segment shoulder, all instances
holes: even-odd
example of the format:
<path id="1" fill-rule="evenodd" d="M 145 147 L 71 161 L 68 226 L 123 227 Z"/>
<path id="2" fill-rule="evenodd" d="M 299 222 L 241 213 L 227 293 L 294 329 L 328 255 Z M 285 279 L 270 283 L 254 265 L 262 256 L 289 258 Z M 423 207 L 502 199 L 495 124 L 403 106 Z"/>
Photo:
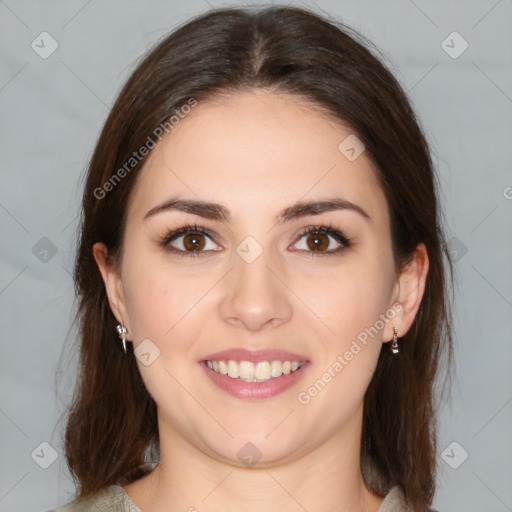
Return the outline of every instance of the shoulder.
<path id="1" fill-rule="evenodd" d="M 99 491 L 93 495 L 83 499 L 75 500 L 67 504 L 46 512 L 97 512 L 101 510 L 101 512 L 142 512 L 130 499 L 122 487 L 118 485 L 111 485 Z"/>
<path id="2" fill-rule="evenodd" d="M 85 498 L 75 500 L 57 508 L 45 512 L 137 512 L 142 512 L 132 501 L 122 486 L 127 482 L 124 478 L 120 478 L 117 482 L 102 489 L 96 493 Z M 143 473 L 147 474 L 153 470 L 158 464 L 158 462 L 146 462 L 139 466 Z"/>
<path id="3" fill-rule="evenodd" d="M 385 498 L 378 510 L 378 512 L 411 512 L 406 508 L 405 501 L 405 497 L 403 491 L 401 487 L 397 485 L 391 488 Z"/>
<path id="4" fill-rule="evenodd" d="M 407 507 L 403 490 L 400 486 L 396 485 L 397 486 L 392 487 L 389 491 L 377 512 L 415 512 L 409 507 Z M 438 511 L 432 510 L 429 512 L 436 512 Z"/>

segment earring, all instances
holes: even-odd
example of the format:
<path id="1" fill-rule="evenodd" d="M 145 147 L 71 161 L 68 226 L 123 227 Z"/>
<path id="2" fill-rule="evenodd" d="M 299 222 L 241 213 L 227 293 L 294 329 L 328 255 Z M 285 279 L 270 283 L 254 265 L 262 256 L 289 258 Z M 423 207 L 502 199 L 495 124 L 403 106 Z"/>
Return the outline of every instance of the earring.
<path id="1" fill-rule="evenodd" d="M 126 355 L 126 333 L 128 332 L 126 328 L 121 324 L 118 324 L 116 328 L 118 334 L 121 340 L 123 345 L 124 352 Z"/>
<path id="2" fill-rule="evenodd" d="M 395 356 L 399 354 L 398 338 L 397 336 L 398 332 L 396 328 L 394 326 L 393 328 L 393 338 L 392 343 L 390 349 L 391 353 Z"/>

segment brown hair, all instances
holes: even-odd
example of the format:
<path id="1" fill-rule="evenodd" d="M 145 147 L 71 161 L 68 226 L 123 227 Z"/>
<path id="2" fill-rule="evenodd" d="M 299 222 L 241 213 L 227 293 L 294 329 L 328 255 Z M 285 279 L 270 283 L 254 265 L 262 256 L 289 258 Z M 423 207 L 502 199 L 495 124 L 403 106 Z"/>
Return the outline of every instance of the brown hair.
<path id="1" fill-rule="evenodd" d="M 406 95 L 396 79 L 378 57 L 372 44 L 347 26 L 304 9 L 278 6 L 267 8 L 223 8 L 200 15 L 164 38 L 139 64 L 122 89 L 106 121 L 89 164 L 82 204 L 80 237 L 74 272 L 76 292 L 79 302 L 76 317 L 80 334 L 79 376 L 69 412 L 64 442 L 68 466 L 79 488 L 78 497 L 84 497 L 121 479 L 129 483 L 143 475 L 139 466 L 146 462 L 148 453 L 159 451 L 156 405 L 143 384 L 130 343 L 125 356 L 115 330 L 117 322 L 110 309 L 104 285 L 92 253 L 93 243 L 102 242 L 108 247 L 110 264 L 117 265 L 123 241 L 127 200 L 145 158 L 98 199 L 98 192 L 132 156 L 133 152 L 144 145 L 153 131 L 193 97 L 198 103 L 219 95 L 260 88 L 304 98 L 314 107 L 351 127 L 366 146 L 366 154 L 377 166 L 377 179 L 385 194 L 390 212 L 393 251 L 397 273 L 407 265 L 418 243 L 426 244 L 430 265 L 424 295 L 413 325 L 400 342 L 400 360 L 393 360 L 387 345 L 383 344 L 375 373 L 365 396 L 361 451 L 363 476 L 370 490 L 383 496 L 393 484 L 402 486 L 409 504 L 416 512 L 425 512 L 434 497 L 436 469 L 436 382 L 442 354 L 448 355 L 447 370 L 452 363 L 452 325 L 446 268 L 453 284 L 453 267 L 441 226 L 437 192 L 438 186 L 428 145 Z M 373 470 L 381 474 L 381 480 L 374 478 Z"/>

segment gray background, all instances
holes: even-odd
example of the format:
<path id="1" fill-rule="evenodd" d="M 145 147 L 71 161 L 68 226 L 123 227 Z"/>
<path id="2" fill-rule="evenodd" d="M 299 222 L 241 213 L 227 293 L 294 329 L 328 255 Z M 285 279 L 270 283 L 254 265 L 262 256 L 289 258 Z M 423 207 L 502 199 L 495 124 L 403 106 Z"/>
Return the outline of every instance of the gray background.
<path id="1" fill-rule="evenodd" d="M 178 23 L 210 7 L 204 0 L 190 0 L 186 2 L 73 0 L 65 2 L 47 1 L 0 0 L 0 131 L 1 156 L 0 219 L 1 238 L 0 285 L 1 344 L 0 431 L 0 511 L 41 511 L 69 501 L 74 491 L 64 460 L 60 439 L 62 424 L 57 423 L 73 382 L 73 349 L 69 349 L 69 367 L 57 396 L 55 386 L 55 371 L 64 346 L 69 347 L 74 334 L 69 330 L 74 305 L 72 269 L 82 175 L 109 108 L 137 58 Z M 432 146 L 439 172 L 448 233 L 457 263 L 456 309 L 455 314 L 457 371 L 452 386 L 452 403 L 445 403 L 440 416 L 439 484 L 434 506 L 442 512 L 503 512 L 512 510 L 512 395 L 511 348 L 512 314 L 512 156 L 512 0 L 453 1 L 399 0 L 387 1 L 323 1 L 292 4 L 322 9 L 367 35 L 385 53 L 395 73 L 410 95 Z M 59 43 L 56 51 L 45 59 L 38 54 L 52 49 L 45 30 Z M 463 48 L 464 40 L 449 35 L 456 30 L 469 45 L 466 51 L 454 58 Z M 210 0 L 213 7 L 234 5 Z"/>

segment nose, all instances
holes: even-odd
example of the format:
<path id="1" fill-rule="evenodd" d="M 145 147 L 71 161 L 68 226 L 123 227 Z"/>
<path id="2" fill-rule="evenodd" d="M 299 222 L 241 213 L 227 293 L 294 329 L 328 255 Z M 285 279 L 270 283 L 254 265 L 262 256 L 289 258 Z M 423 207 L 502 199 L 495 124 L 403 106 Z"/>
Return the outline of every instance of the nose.
<path id="1" fill-rule="evenodd" d="M 224 281 L 224 292 L 220 307 L 220 314 L 223 320 L 233 325 L 242 327 L 254 332 L 270 327 L 276 327 L 281 324 L 288 322 L 292 316 L 292 308 L 289 289 L 283 283 L 283 279 L 278 277 L 279 273 L 277 269 L 270 267 L 270 262 L 266 255 L 266 250 L 253 263 L 248 263 L 236 254 L 234 261 L 234 267 Z"/>

